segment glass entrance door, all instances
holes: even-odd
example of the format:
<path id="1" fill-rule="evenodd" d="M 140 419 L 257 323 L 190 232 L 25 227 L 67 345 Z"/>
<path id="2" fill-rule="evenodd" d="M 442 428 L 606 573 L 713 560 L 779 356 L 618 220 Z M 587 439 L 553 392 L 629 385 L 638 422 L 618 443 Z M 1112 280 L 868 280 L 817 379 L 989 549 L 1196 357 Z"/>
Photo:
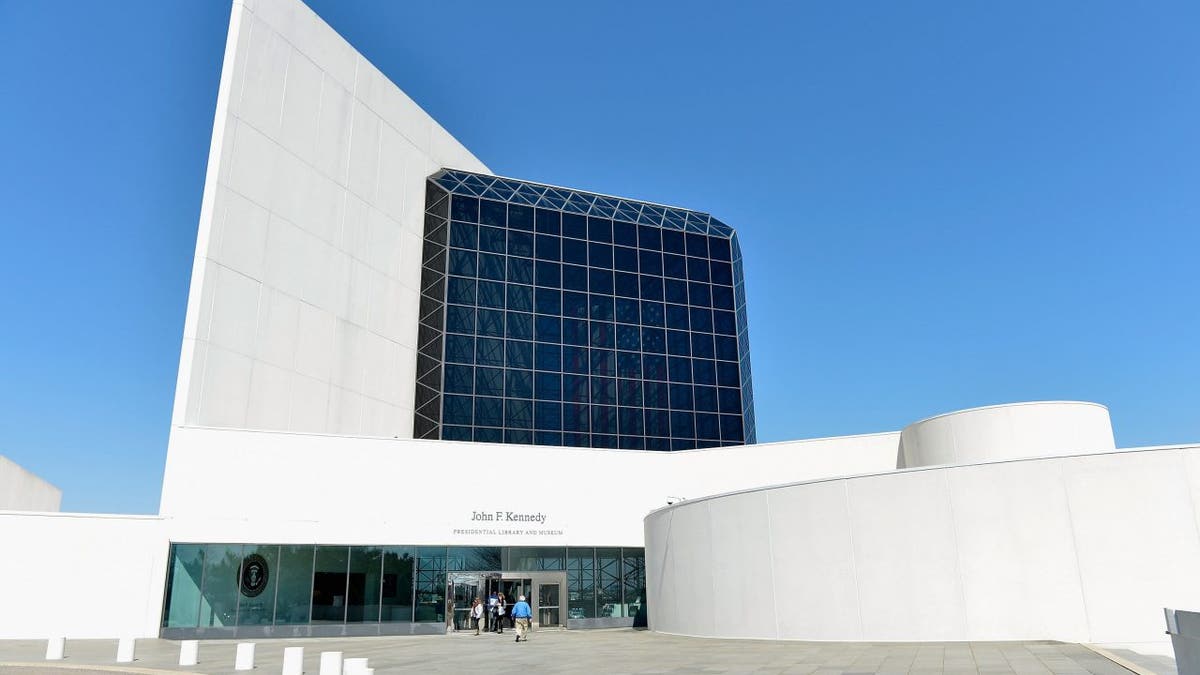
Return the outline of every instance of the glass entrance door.
<path id="1" fill-rule="evenodd" d="M 497 579 L 489 583 L 489 592 L 494 590 L 503 595 L 506 607 L 505 613 L 501 618 L 501 627 L 506 628 L 515 628 L 515 623 L 512 617 L 512 608 L 521 596 L 525 596 L 527 600 L 531 594 L 532 580 L 527 578 L 518 578 L 505 575 L 502 579 Z"/>
<path id="2" fill-rule="evenodd" d="M 562 627 L 561 615 L 560 594 L 561 585 L 557 583 L 540 583 L 538 587 L 537 619 L 539 627 Z"/>
<path id="3" fill-rule="evenodd" d="M 446 614 L 450 630 L 474 630 L 470 623 L 470 614 L 472 605 L 476 597 L 486 602 L 486 578 L 484 574 L 472 573 L 470 574 L 449 574 L 447 581 L 448 588 L 447 601 L 449 606 Z"/>
<path id="4" fill-rule="evenodd" d="M 564 572 L 511 572 L 503 573 L 474 571 L 470 572 L 452 572 L 447 575 L 447 629 L 453 631 L 475 630 L 470 620 L 471 605 L 477 597 L 485 604 L 485 621 L 484 630 L 494 630 L 486 604 L 492 593 L 503 593 L 507 604 L 503 627 L 508 628 L 514 625 L 511 615 L 513 606 L 521 596 L 525 597 L 532 610 L 532 623 L 535 628 L 565 628 L 565 608 L 562 590 L 567 586 Z"/>

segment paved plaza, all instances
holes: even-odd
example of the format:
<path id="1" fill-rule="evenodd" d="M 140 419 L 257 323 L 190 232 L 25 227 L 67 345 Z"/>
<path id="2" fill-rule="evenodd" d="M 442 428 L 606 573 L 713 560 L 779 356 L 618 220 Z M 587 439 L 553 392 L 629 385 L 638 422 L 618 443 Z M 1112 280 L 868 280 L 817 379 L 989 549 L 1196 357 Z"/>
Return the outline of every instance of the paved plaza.
<path id="1" fill-rule="evenodd" d="M 536 631 L 528 643 L 514 643 L 512 634 L 454 634 L 446 636 L 276 640 L 256 640 L 256 672 L 280 673 L 284 646 L 304 646 L 304 673 L 316 675 L 321 651 L 342 651 L 345 658 L 365 657 L 376 673 L 518 673 L 525 675 L 544 673 L 666 673 L 815 675 L 892 673 L 1071 674 L 1127 675 L 1131 672 L 1175 675 L 1174 663 L 1166 657 L 1143 657 L 1127 651 L 1116 652 L 1134 668 L 1127 668 L 1082 645 L 1050 642 L 962 643 L 829 643 L 699 639 L 664 635 L 642 630 Z M 232 673 L 237 640 L 201 641 L 199 666 L 177 667 L 179 641 L 147 639 L 137 641 L 137 660 L 132 664 L 115 664 L 116 640 L 68 640 L 66 659 L 58 664 L 44 662 L 44 641 L 0 641 L 0 674 L 27 675 L 133 672 L 146 673 L 163 672 Z"/>

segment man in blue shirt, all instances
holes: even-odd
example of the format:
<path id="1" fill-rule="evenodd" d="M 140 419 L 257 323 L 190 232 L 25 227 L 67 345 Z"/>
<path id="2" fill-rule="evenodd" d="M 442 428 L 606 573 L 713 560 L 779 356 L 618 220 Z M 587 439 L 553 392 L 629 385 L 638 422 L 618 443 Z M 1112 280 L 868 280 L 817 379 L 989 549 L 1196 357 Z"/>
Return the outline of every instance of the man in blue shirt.
<path id="1" fill-rule="evenodd" d="M 516 642 L 520 642 L 524 636 L 526 642 L 532 615 L 530 605 L 527 603 L 524 595 L 520 595 L 518 601 L 513 606 L 511 615 L 515 621 L 517 631 Z"/>

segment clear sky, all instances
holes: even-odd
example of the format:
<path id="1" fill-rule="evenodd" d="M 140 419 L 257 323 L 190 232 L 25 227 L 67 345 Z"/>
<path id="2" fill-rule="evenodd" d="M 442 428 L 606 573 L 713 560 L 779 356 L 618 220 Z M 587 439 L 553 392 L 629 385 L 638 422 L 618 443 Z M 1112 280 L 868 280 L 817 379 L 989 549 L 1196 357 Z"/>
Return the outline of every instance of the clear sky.
<path id="1" fill-rule="evenodd" d="M 1042 399 L 1085 399 L 1109 405 L 1120 447 L 1200 440 L 1200 2 L 1062 2 L 496 3 L 311 0 L 316 11 L 497 173 L 709 211 L 739 230 L 746 266 L 759 440 L 765 441 L 894 430 L 931 414 L 996 403 Z M 154 513 L 157 508 L 200 202 L 230 5 L 222 0 L 0 1 L 0 452 L 64 489 L 64 510 Z"/>

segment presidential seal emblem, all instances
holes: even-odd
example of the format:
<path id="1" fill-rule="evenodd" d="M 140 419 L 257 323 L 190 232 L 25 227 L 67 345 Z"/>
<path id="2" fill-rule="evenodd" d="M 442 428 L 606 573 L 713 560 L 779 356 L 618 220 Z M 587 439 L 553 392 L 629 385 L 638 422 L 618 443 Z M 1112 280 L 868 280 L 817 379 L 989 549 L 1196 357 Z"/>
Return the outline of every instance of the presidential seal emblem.
<path id="1" fill-rule="evenodd" d="M 258 554 L 252 554 L 244 558 L 241 568 L 241 579 L 240 588 L 243 595 L 250 598 L 260 595 L 266 587 L 269 575 L 268 563 L 264 557 Z"/>

